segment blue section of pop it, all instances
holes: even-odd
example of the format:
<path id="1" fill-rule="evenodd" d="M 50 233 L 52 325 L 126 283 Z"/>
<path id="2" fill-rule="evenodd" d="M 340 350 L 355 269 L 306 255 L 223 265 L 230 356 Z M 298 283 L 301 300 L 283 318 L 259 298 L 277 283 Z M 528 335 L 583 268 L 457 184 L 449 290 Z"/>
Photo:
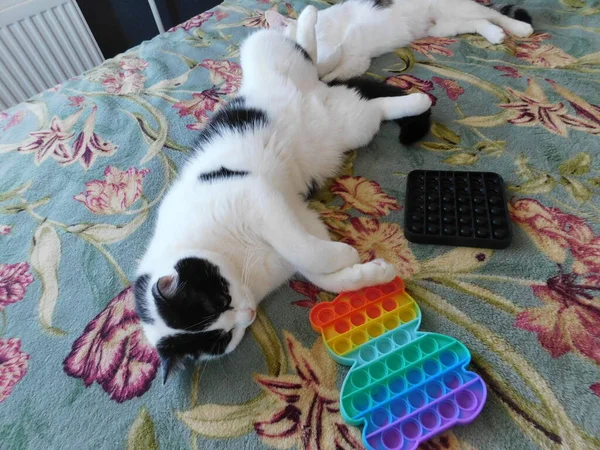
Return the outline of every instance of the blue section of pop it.
<path id="1" fill-rule="evenodd" d="M 341 389 L 341 413 L 345 421 L 353 425 L 363 425 L 363 439 L 367 448 L 375 450 L 404 450 L 416 448 L 418 444 L 459 423 L 468 423 L 478 415 L 486 400 L 486 386 L 478 375 L 465 369 L 470 361 L 470 353 L 463 344 L 448 336 L 418 331 L 421 317 L 420 312 L 416 306 L 417 317 L 413 320 L 370 340 L 342 357 L 329 350 L 331 357 L 342 364 L 352 366 Z"/>

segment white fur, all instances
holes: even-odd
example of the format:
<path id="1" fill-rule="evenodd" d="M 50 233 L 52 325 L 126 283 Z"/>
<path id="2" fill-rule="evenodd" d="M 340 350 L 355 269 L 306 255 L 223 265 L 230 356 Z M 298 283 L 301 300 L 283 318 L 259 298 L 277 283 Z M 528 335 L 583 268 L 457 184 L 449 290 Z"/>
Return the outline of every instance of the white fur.
<path id="1" fill-rule="evenodd" d="M 415 40 L 429 36 L 440 37 L 448 37 L 466 33 L 478 33 L 495 45 L 503 42 L 505 35 L 503 29 L 519 37 L 526 37 L 534 33 L 531 25 L 505 16 L 492 8 L 486 7 L 471 0 L 396 0 L 388 7 L 377 7 L 372 0 L 349 0 L 343 3 L 337 4 L 319 12 L 317 26 L 318 66 L 320 77 L 327 82 L 337 79 L 343 80 L 361 75 L 368 70 L 372 58 L 405 46 Z M 271 11 L 265 14 L 271 28 L 284 32 L 286 36 L 294 37 L 296 28 L 295 20 L 285 18 L 278 13 Z"/>
<path id="2" fill-rule="evenodd" d="M 325 226 L 302 198 L 313 179 L 320 183 L 337 173 L 346 151 L 366 145 L 379 129 L 382 120 L 421 114 L 431 106 L 430 98 L 421 94 L 366 101 L 354 91 L 341 86 L 329 87 L 319 80 L 316 67 L 294 48 L 294 44 L 275 31 L 261 30 L 250 36 L 240 49 L 244 80 L 239 93 L 247 100 L 245 105 L 265 111 L 270 121 L 265 128 L 252 132 L 223 131 L 223 135 L 202 146 L 185 167 L 161 204 L 154 234 L 138 270 L 138 274 L 151 274 L 149 289 L 161 277 L 174 274 L 177 261 L 184 257 L 195 256 L 205 258 L 217 265 L 231 286 L 233 314 L 219 323 L 222 328 L 235 331 L 227 352 L 235 348 L 253 317 L 252 313 L 262 299 L 298 271 L 321 288 L 336 292 L 352 290 L 393 280 L 395 271 L 390 264 L 382 260 L 361 264 L 358 252 L 347 244 L 332 241 Z M 300 16 L 298 26 L 299 40 L 310 55 L 317 56 L 315 36 L 316 9 L 308 6 Z M 149 311 L 155 322 L 143 326 L 151 343 L 156 344 L 160 338 L 178 332 L 165 326 L 151 299 Z M 208 182 L 200 182 L 197 175 L 217 170 L 223 166 L 231 170 L 251 172 L 246 177 Z"/>

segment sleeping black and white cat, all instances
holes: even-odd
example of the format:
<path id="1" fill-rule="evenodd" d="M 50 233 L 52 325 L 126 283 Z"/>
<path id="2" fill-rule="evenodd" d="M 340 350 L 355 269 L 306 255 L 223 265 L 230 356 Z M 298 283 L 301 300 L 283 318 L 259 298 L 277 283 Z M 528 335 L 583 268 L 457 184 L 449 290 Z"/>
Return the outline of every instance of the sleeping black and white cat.
<path id="1" fill-rule="evenodd" d="M 438 37 L 447 37 L 465 33 L 478 33 L 494 44 L 500 44 L 505 38 L 505 30 L 519 37 L 526 37 L 532 34 L 531 18 L 527 11 L 513 5 L 499 5 L 495 7 L 487 7 L 472 0 L 348 0 L 318 12 L 317 35 L 318 59 L 317 64 L 320 77 L 325 81 L 344 80 L 361 75 L 368 70 L 372 58 L 408 45 L 415 40 L 429 36 Z M 266 11 L 265 16 L 270 27 L 283 33 L 292 39 L 296 32 L 296 21 L 273 11 Z"/>
<path id="2" fill-rule="evenodd" d="M 363 91 L 341 85 L 330 86 L 320 81 L 313 61 L 317 60 L 315 30 L 317 11 L 310 6 L 299 16 L 297 43 L 274 31 L 262 30 L 250 35 L 241 48 L 243 79 L 239 95 L 215 115 L 202 134 L 200 145 L 160 204 L 155 231 L 148 248 L 140 263 L 135 288 L 136 307 L 147 339 L 160 353 L 165 381 L 171 368 L 187 359 L 209 359 L 232 351 L 240 342 L 246 329 L 254 320 L 258 302 L 298 271 L 319 287 L 335 293 L 390 281 L 395 275 L 394 266 L 380 259 L 362 264 L 358 252 L 348 244 L 332 241 L 318 214 L 308 208 L 304 196 L 313 184 L 320 185 L 339 170 L 346 151 L 366 145 L 378 131 L 382 121 L 422 115 L 432 106 L 429 97 L 423 94 L 389 97 L 380 97 L 391 94 Z"/>

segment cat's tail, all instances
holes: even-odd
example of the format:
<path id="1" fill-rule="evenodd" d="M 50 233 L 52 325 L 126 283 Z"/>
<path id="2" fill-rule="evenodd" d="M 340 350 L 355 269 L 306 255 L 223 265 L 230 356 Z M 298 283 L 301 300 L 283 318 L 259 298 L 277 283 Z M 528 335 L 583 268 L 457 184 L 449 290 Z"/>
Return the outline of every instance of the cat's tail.
<path id="1" fill-rule="evenodd" d="M 317 60 L 317 56 L 316 25 L 318 17 L 318 13 L 315 7 L 310 5 L 303 10 L 298 19 L 298 22 L 296 36 L 296 41 L 307 53 L 316 65 Z"/>
<path id="2" fill-rule="evenodd" d="M 510 18 L 514 19 L 518 21 L 524 22 L 530 25 L 533 25 L 533 20 L 531 16 L 528 11 L 516 5 L 510 4 L 502 4 L 498 5 L 492 5 L 491 8 Z"/>
<path id="3" fill-rule="evenodd" d="M 357 77 L 343 81 L 335 80 L 329 83 L 330 86 L 343 85 L 355 89 L 363 98 L 368 99 L 402 96 L 408 94 L 404 90 L 398 87 L 364 77 Z M 415 116 L 404 117 L 395 121 L 400 127 L 399 141 L 405 145 L 411 144 L 425 137 L 429 131 L 431 123 L 431 108 L 423 113 Z"/>

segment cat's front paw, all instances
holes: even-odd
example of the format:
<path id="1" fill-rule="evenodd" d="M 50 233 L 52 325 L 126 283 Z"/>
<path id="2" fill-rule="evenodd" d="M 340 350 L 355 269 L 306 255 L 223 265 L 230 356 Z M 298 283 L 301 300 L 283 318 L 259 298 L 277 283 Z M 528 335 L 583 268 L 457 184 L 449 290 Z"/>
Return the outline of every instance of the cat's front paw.
<path id="1" fill-rule="evenodd" d="M 301 13 L 299 17 L 299 21 L 300 20 L 306 21 L 309 24 L 313 24 L 313 26 L 317 23 L 318 13 L 317 9 L 313 6 L 311 5 L 307 5 Z"/>
<path id="2" fill-rule="evenodd" d="M 425 112 L 430 109 L 432 105 L 432 101 L 430 97 L 426 94 L 420 93 L 416 93 L 410 94 L 407 97 L 411 102 L 410 108 L 413 115 L 419 115 Z"/>
<path id="3" fill-rule="evenodd" d="M 396 275 L 396 271 L 393 265 L 382 259 L 376 259 L 374 260 L 360 265 L 359 274 L 360 279 L 357 281 L 361 288 L 387 283 L 394 279 Z"/>
<path id="4" fill-rule="evenodd" d="M 506 35 L 503 29 L 499 27 L 494 26 L 494 28 L 490 27 L 490 29 L 486 31 L 485 38 L 492 44 L 497 45 L 503 43 L 506 37 Z"/>
<path id="5" fill-rule="evenodd" d="M 509 31 L 514 35 L 518 37 L 523 38 L 531 36 L 534 32 L 533 26 L 525 22 L 517 21 L 512 26 Z"/>

